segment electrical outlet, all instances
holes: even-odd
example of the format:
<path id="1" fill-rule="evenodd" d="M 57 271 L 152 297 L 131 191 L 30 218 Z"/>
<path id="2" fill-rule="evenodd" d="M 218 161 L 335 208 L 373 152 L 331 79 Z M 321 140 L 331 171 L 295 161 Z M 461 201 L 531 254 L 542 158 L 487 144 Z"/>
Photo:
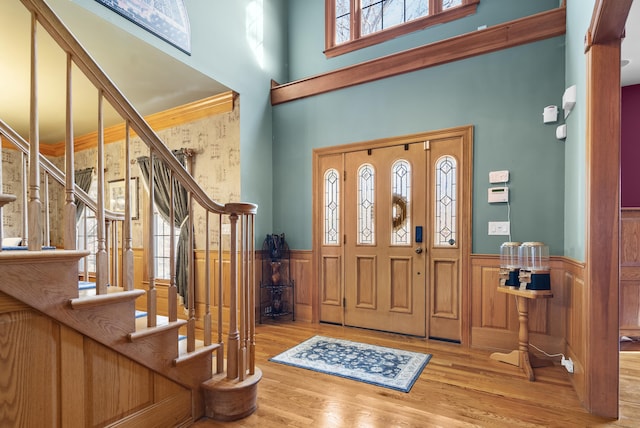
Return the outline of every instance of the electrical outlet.
<path id="1" fill-rule="evenodd" d="M 506 221 L 507 222 L 489 222 L 488 225 L 488 235 L 509 235 L 510 233 L 510 222 Z"/>
<path id="2" fill-rule="evenodd" d="M 574 368 L 573 361 L 570 359 L 572 358 L 566 358 L 563 356 L 562 355 L 561 364 L 561 365 L 565 367 L 568 373 L 574 373 Z"/>

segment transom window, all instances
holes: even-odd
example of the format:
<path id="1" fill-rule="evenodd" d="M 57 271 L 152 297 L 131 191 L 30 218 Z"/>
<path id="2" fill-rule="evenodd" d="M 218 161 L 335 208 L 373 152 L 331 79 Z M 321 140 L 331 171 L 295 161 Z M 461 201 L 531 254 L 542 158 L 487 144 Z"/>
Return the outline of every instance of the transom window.
<path id="1" fill-rule="evenodd" d="M 480 0 L 326 0 L 326 49 L 325 54 L 330 57 L 335 56 L 368 46 L 433 25 L 451 21 L 474 13 Z"/>

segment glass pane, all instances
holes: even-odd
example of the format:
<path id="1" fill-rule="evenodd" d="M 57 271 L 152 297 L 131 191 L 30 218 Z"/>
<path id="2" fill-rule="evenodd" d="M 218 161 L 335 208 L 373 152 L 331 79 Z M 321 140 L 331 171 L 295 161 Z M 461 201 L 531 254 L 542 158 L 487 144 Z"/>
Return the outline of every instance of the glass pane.
<path id="1" fill-rule="evenodd" d="M 404 0 L 384 0 L 383 19 L 382 28 L 385 29 L 405 22 L 404 15 Z"/>
<path id="2" fill-rule="evenodd" d="M 406 4 L 405 8 L 406 12 L 405 22 L 421 17 L 429 15 L 429 0 L 405 0 Z"/>
<path id="3" fill-rule="evenodd" d="M 335 14 L 336 18 L 335 33 L 335 43 L 338 44 L 343 43 L 350 40 L 350 0 L 335 0 Z"/>
<path id="4" fill-rule="evenodd" d="M 456 244 L 457 206 L 457 190 L 456 177 L 457 161 L 451 156 L 443 156 L 436 161 L 435 168 L 435 210 L 434 243 L 437 246 L 451 246 Z"/>
<path id="5" fill-rule="evenodd" d="M 367 35 L 379 31 L 383 28 L 382 25 L 382 21 L 383 1 L 373 1 L 371 2 L 363 2 L 361 13 L 361 35 Z M 364 3 L 372 3 L 369 5 L 365 6 Z"/>
<path id="6" fill-rule="evenodd" d="M 375 173 L 373 167 L 369 164 L 364 164 L 358 170 L 358 199 L 357 203 L 358 215 L 358 244 L 375 244 L 374 190 L 375 182 Z"/>
<path id="7" fill-rule="evenodd" d="M 410 245 L 412 240 L 411 235 L 411 217 L 410 219 L 411 207 L 411 168 L 409 162 L 405 160 L 398 160 L 392 165 L 391 176 L 392 205 L 391 210 L 392 219 L 391 242 L 392 245 Z"/>
<path id="8" fill-rule="evenodd" d="M 160 216 L 158 212 L 154 212 L 155 227 L 154 246 L 155 252 L 154 256 L 155 264 L 155 278 L 162 279 L 170 279 L 171 270 L 170 269 L 171 265 L 170 254 L 170 245 L 171 233 L 175 234 L 175 241 L 176 249 L 179 235 L 179 229 L 173 227 Z"/>
<path id="9" fill-rule="evenodd" d="M 325 245 L 339 245 L 339 175 L 337 169 L 330 169 L 325 172 L 324 179 L 325 186 L 324 193 L 324 205 L 325 209 L 324 228 L 324 241 Z"/>
<path id="10" fill-rule="evenodd" d="M 443 10 L 445 10 L 454 7 L 459 6 L 462 4 L 462 0 L 443 0 L 442 9 Z"/>
<path id="11" fill-rule="evenodd" d="M 97 252 L 97 223 L 95 213 L 89 209 L 85 207 L 82 215 L 77 223 L 77 244 L 76 248 L 79 250 L 86 250 L 91 253 L 85 258 L 80 259 L 78 267 L 80 272 L 84 272 L 85 268 L 84 264 L 86 259 L 87 267 L 87 271 L 95 273 L 96 269 L 96 263 L 95 256 Z M 95 201 L 97 198 L 97 181 L 93 179 L 89 189 L 88 193 Z"/>
<path id="12" fill-rule="evenodd" d="M 340 17 L 336 19 L 336 26 L 335 43 L 338 44 L 343 43 L 350 40 L 350 15 L 345 15 L 347 16 Z"/>
<path id="13" fill-rule="evenodd" d="M 350 0 L 335 0 L 335 7 L 336 17 L 340 17 L 344 15 L 348 15 L 350 12 Z"/>

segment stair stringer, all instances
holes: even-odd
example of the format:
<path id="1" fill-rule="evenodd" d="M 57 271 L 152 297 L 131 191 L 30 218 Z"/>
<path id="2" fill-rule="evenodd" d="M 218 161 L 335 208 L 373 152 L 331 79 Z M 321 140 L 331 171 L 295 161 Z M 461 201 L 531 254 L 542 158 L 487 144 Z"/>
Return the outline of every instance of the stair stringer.
<path id="1" fill-rule="evenodd" d="M 193 391 L 192 413 L 196 419 L 204 414 L 203 394 L 201 389 L 202 383 L 212 377 L 212 356 L 210 352 L 203 353 L 185 363 L 176 366 L 174 361 L 178 356 L 178 329 L 182 323 L 175 323 L 176 327 L 171 333 L 174 339 L 167 341 L 167 334 L 151 335 L 131 342 L 127 336 L 135 331 L 135 299 L 146 292 L 138 290 L 118 292 L 110 295 L 90 296 L 78 300 L 91 299 L 105 300 L 99 304 L 94 304 L 75 309 L 71 306 L 71 300 L 78 299 L 77 274 L 78 260 L 86 255 L 86 251 L 64 250 L 54 251 L 30 251 L 0 252 L 0 265 L 2 272 L 0 276 L 0 291 L 36 309 L 59 322 Z"/>

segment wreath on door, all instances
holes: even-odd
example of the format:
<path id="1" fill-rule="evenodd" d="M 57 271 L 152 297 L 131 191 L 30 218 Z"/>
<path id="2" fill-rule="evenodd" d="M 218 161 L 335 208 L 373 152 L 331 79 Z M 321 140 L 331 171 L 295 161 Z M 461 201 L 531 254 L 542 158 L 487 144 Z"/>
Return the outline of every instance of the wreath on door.
<path id="1" fill-rule="evenodd" d="M 405 199 L 401 195 L 395 194 L 392 197 L 392 225 L 394 229 L 398 229 L 405 223 L 407 214 L 407 203 Z"/>

